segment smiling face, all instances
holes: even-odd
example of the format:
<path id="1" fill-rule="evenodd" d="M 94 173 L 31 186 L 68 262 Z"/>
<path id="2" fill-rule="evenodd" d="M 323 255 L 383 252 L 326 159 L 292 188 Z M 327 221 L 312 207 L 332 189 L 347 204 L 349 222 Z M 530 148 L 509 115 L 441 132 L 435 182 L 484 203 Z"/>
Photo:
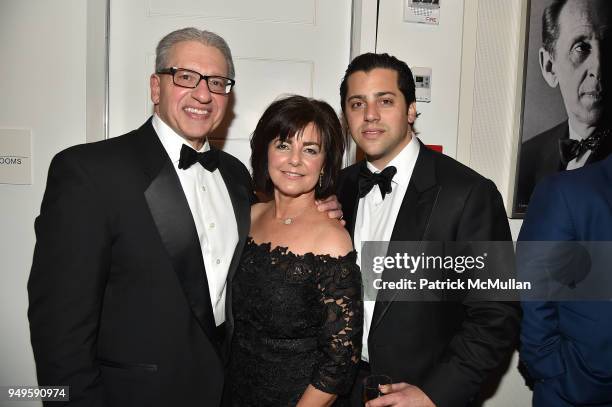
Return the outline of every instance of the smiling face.
<path id="1" fill-rule="evenodd" d="M 185 88 L 174 85 L 172 75 L 154 74 L 150 77 L 151 99 L 155 106 L 155 113 L 178 134 L 187 140 L 195 149 L 200 149 L 208 136 L 218 127 L 224 117 L 228 102 L 229 95 L 215 94 L 209 91 L 205 80 L 201 80 L 197 87 L 193 89 Z M 198 72 L 203 75 L 209 75 L 228 76 L 228 67 L 223 55 L 217 48 L 207 46 L 195 41 L 184 41 L 175 44 L 168 56 L 168 67 L 184 68 Z"/>
<path id="2" fill-rule="evenodd" d="M 279 194 L 294 197 L 307 193 L 314 193 L 324 162 L 325 155 L 322 147 L 318 130 L 311 122 L 303 129 L 302 133 L 287 138 L 284 142 L 277 138 L 270 142 L 268 148 L 268 173 L 274 188 L 275 194 Z"/>
<path id="3" fill-rule="evenodd" d="M 569 0 L 562 9 L 559 15 L 559 35 L 555 45 L 555 51 L 553 56 L 543 49 L 539 50 L 544 78 L 551 87 L 559 86 L 567 113 L 571 122 L 579 126 L 595 126 L 604 115 L 606 89 L 603 74 L 607 75 L 605 66 L 610 57 L 610 8 L 609 0 Z"/>
<path id="4" fill-rule="evenodd" d="M 368 72 L 358 71 L 350 75 L 347 80 L 347 95 L 345 105 L 345 116 L 353 139 L 366 155 L 368 160 L 375 166 L 380 169 L 384 168 L 410 141 L 412 137 L 412 125 L 416 118 L 416 103 L 411 103 L 408 107 L 403 95 L 398 86 L 397 73 L 394 69 L 376 68 Z"/>

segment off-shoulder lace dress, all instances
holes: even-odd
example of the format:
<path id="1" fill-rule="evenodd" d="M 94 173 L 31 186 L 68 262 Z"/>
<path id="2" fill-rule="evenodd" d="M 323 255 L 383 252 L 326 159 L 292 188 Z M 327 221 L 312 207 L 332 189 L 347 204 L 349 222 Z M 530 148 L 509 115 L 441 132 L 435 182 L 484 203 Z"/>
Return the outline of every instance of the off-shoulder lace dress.
<path id="1" fill-rule="evenodd" d="M 245 248 L 239 269 L 232 283 L 233 297 L 234 333 L 232 345 L 229 379 L 233 406 L 294 406 L 309 384 L 325 392 L 336 394 L 346 394 L 352 385 L 360 356 L 362 332 L 361 276 L 355 261 L 355 251 L 338 258 L 315 254 L 296 255 L 284 248 L 279 247 L 271 249 L 269 243 L 258 244 L 250 238 Z"/>

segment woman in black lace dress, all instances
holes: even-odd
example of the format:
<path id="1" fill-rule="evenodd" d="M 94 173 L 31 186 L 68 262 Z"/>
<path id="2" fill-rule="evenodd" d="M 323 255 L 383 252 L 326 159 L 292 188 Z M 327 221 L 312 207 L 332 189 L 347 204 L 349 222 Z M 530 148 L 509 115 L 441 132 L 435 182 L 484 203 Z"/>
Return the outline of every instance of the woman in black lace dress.
<path id="1" fill-rule="evenodd" d="M 237 406 L 330 406 L 338 395 L 349 392 L 360 356 L 362 329 L 361 279 L 349 235 L 338 221 L 317 210 L 314 202 L 333 193 L 335 180 L 340 169 L 344 143 L 340 124 L 334 111 L 327 103 L 299 96 L 292 96 L 277 101 L 270 105 L 258 123 L 251 142 L 253 175 L 257 189 L 274 197 L 271 201 L 254 205 L 251 212 L 251 237 L 245 249 L 240 267 L 232 283 L 232 296 L 234 329 L 230 370 L 232 405 Z"/>

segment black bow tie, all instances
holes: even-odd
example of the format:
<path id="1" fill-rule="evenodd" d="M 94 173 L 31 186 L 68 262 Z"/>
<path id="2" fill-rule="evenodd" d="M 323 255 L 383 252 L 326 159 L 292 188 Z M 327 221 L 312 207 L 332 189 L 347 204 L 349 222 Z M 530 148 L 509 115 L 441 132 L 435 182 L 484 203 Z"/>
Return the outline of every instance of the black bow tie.
<path id="1" fill-rule="evenodd" d="M 373 173 L 368 169 L 366 165 L 363 165 L 359 175 L 359 198 L 366 196 L 375 185 L 378 185 L 381 193 L 382 199 L 384 200 L 386 194 L 392 191 L 391 183 L 393 178 L 397 171 L 396 167 L 392 166 L 387 167 L 381 173 Z"/>
<path id="2" fill-rule="evenodd" d="M 197 152 L 192 148 L 184 144 L 183 144 L 180 152 L 179 169 L 187 169 L 197 162 L 199 162 L 204 168 L 210 172 L 217 170 L 219 159 L 219 154 L 218 150 L 212 148 L 204 152 Z"/>
<path id="3" fill-rule="evenodd" d="M 611 132 L 608 128 L 604 130 L 598 130 L 586 138 L 580 141 L 569 139 L 565 139 L 559 140 L 559 146 L 561 162 L 565 166 L 571 161 L 576 158 L 579 158 L 589 150 L 596 151 L 600 143 L 603 138 L 609 136 Z"/>

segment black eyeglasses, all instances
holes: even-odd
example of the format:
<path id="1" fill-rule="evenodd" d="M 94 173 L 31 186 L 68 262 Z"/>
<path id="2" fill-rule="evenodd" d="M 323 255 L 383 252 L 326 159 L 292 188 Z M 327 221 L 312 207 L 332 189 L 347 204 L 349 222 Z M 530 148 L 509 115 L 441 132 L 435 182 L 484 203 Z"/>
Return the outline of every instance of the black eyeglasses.
<path id="1" fill-rule="evenodd" d="M 172 75 L 174 84 L 181 87 L 188 88 L 196 88 L 202 79 L 206 81 L 207 86 L 210 92 L 218 94 L 228 94 L 230 93 L 235 82 L 235 80 L 220 76 L 213 76 L 201 75 L 200 73 L 186 69 L 174 67 L 172 67 L 158 71 L 157 74 L 165 74 Z"/>

